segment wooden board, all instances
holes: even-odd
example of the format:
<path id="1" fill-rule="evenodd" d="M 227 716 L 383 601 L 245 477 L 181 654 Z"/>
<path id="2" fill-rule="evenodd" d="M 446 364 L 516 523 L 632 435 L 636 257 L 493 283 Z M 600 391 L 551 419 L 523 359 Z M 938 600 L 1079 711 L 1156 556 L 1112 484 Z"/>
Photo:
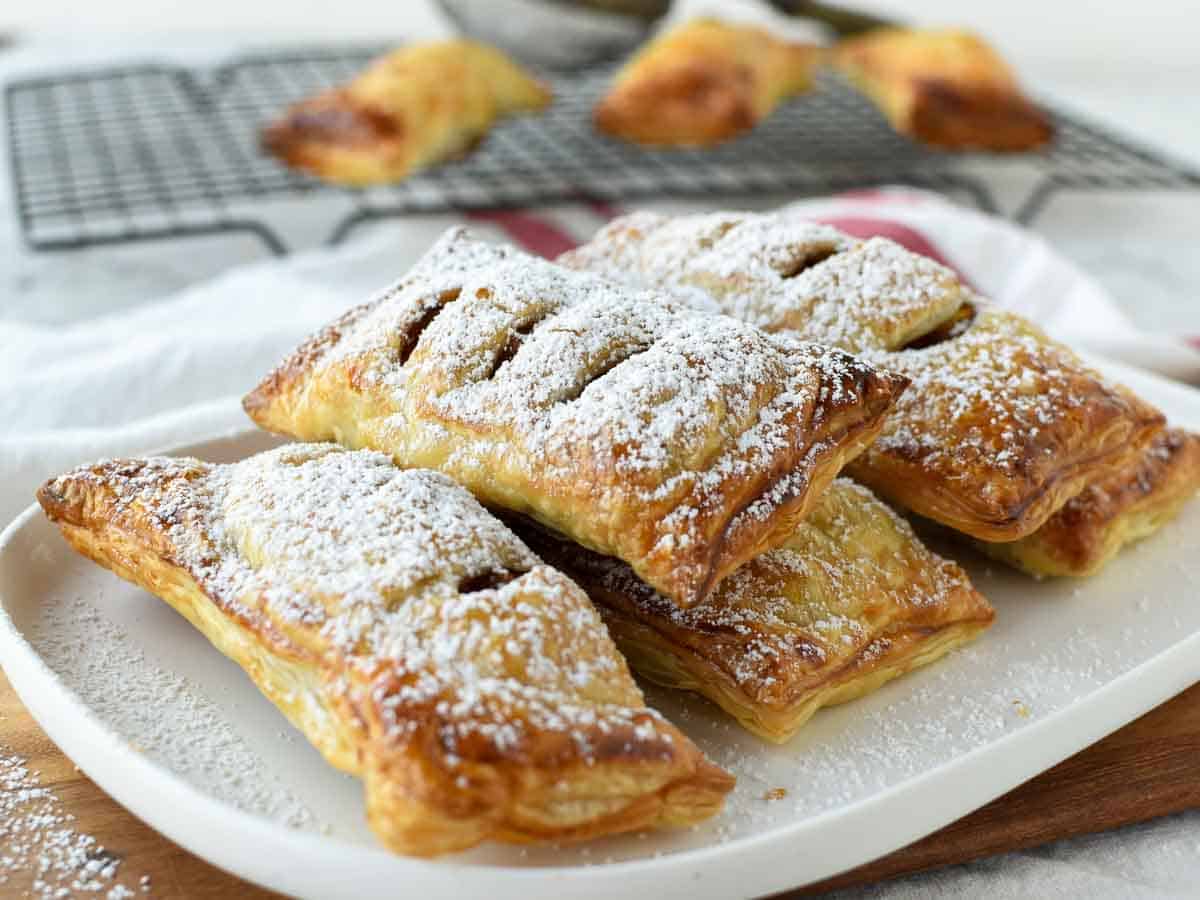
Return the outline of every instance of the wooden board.
<path id="1" fill-rule="evenodd" d="M 827 889 L 859 884 L 1036 845 L 1064 837 L 1102 830 L 1200 806 L 1200 688 L 1199 684 L 1088 749 L 944 829 L 886 857 L 806 889 L 779 896 L 801 897 Z M 121 875 L 135 883 L 143 875 L 150 876 L 151 896 L 171 900 L 213 900 L 230 897 L 263 900 L 277 895 L 254 887 L 202 861 L 160 835 L 128 813 L 72 765 L 29 716 L 4 677 L 0 673 L 0 752 L 21 754 L 76 818 L 76 830 L 92 835 L 122 861 Z M 0 885 L 0 898 L 25 896 L 30 880 L 19 875 Z"/>
<path id="2" fill-rule="evenodd" d="M 71 826 L 81 833 L 92 835 L 108 852 L 122 861 L 117 876 L 123 883 L 137 885 L 142 876 L 150 876 L 148 897 L 175 900 L 225 900 L 234 896 L 242 900 L 267 900 L 279 895 L 259 889 L 216 868 L 169 841 L 121 807 L 73 765 L 36 724 L 17 697 L 6 677 L 0 672 L 0 753 L 24 756 L 30 770 L 40 773 L 42 785 L 51 789 L 60 800 L 64 811 L 76 817 Z M 0 884 L 0 898 L 28 897 L 32 875 L 12 874 L 7 882 Z M 4 851 L 4 839 L 0 837 L 0 856 Z"/>

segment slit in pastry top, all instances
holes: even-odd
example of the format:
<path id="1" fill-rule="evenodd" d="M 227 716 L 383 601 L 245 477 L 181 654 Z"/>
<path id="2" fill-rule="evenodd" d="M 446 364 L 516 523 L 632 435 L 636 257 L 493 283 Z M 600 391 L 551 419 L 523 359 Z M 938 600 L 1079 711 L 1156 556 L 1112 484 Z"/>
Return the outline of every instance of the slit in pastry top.
<path id="1" fill-rule="evenodd" d="M 103 461 L 51 480 L 38 493 L 44 510 L 78 551 L 166 600 L 239 664 L 334 766 L 363 778 L 369 822 L 380 840 L 398 852 L 427 856 L 466 848 L 485 840 L 573 840 L 650 826 L 687 824 L 715 813 L 732 784 L 731 777 L 707 761 L 684 735 L 649 709 L 586 595 L 564 575 L 542 564 L 525 545 L 450 479 L 436 472 L 397 469 L 385 455 L 324 445 L 288 445 L 228 466 L 166 458 Z"/>
<path id="2" fill-rule="evenodd" d="M 505 248 L 484 244 L 455 229 L 443 237 L 407 277 L 356 316 L 315 336 L 267 377 L 243 404 L 261 426 L 304 440 L 331 440 L 390 453 L 399 465 L 434 468 L 450 475 L 490 505 L 529 515 L 593 549 L 623 559 L 643 578 L 682 606 L 696 602 L 743 562 L 785 539 L 817 494 L 875 435 L 906 381 L 839 351 L 764 332 L 728 317 L 703 314 L 655 292 L 636 291 Z M 415 322 L 424 326 L 407 356 L 396 352 L 410 342 Z M 433 297 L 449 297 L 433 318 L 425 320 Z"/>
<path id="3" fill-rule="evenodd" d="M 1032 533 L 1083 486 L 1136 458 L 1165 423 L 1161 413 L 1120 386 L 1105 379 L 1023 317 L 999 309 L 974 293 L 947 267 L 880 236 L 861 241 L 785 210 L 766 214 L 728 212 L 672 217 L 642 211 L 614 220 L 585 245 L 561 256 L 560 262 L 641 288 L 660 289 L 695 307 L 735 316 L 775 333 L 786 333 L 846 349 L 881 367 L 904 374 L 913 381 L 873 444 L 846 471 L 893 502 L 984 541 L 1012 541 Z"/>

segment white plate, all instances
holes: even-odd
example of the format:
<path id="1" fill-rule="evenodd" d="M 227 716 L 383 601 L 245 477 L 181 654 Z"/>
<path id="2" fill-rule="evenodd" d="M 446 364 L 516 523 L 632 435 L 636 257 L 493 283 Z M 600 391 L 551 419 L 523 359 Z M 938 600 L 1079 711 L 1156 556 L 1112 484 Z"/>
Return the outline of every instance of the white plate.
<path id="1" fill-rule="evenodd" d="M 215 864 L 265 886 L 300 896 L 365 898 L 404 895 L 435 898 L 487 895 L 492 898 L 653 896 L 699 898 L 765 894 L 817 880 L 894 850 L 962 816 L 1119 727 L 1200 679 L 1200 503 L 1193 503 L 1164 532 L 1128 551 L 1097 579 L 1039 583 L 956 551 L 998 610 L 997 623 L 979 642 L 856 703 L 822 712 L 786 747 L 770 747 L 745 734 L 702 700 L 651 688 L 648 698 L 740 778 L 725 813 L 697 830 L 611 839 L 569 849 L 489 847 L 432 863 L 393 856 L 377 847 L 365 826 L 359 784 L 326 766 L 239 670 L 163 604 L 74 554 L 34 507 L 0 535 L 0 659 L 19 695 L 45 730 L 86 773 L 132 812 L 175 841 Z M 1131 370 L 1106 364 L 1104 369 L 1162 407 L 1179 424 L 1200 427 L 1200 393 Z M 188 449 L 213 461 L 232 461 L 267 447 L 272 439 L 250 432 Z M 784 799 L 765 800 L 767 790 L 783 787 Z"/>

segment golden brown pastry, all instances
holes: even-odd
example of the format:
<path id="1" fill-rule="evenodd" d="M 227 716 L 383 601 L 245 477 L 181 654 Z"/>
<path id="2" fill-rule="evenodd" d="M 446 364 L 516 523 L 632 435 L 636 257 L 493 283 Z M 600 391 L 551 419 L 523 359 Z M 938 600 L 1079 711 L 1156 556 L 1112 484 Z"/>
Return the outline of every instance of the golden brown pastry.
<path id="1" fill-rule="evenodd" d="M 669 30 L 642 49 L 619 71 L 612 86 L 593 112 L 598 129 L 617 137 L 647 145 L 714 145 L 752 128 L 786 98 L 810 89 L 813 70 L 823 54 L 816 46 L 785 42 L 758 28 L 700 17 Z"/>
<path id="2" fill-rule="evenodd" d="M 930 552 L 905 523 L 866 489 L 846 479 L 836 479 L 785 544 L 740 567 L 704 602 L 683 611 L 644 584 L 622 562 L 586 551 L 533 525 L 512 525 L 542 558 L 572 575 L 596 602 L 615 641 L 637 673 L 663 685 L 696 691 L 713 700 L 751 732 L 777 743 L 790 739 L 818 708 L 855 699 L 975 638 L 992 622 L 994 611 L 957 565 Z"/>
<path id="3" fill-rule="evenodd" d="M 1036 576 L 1086 576 L 1096 573 L 1126 546 L 1151 534 L 1175 516 L 1200 487 L 1200 436 L 1178 428 L 1169 428 L 1159 433 L 1141 455 L 1106 479 L 1095 482 L 1069 500 L 1038 530 L 1021 540 L 1005 543 L 979 543 L 988 554 Z"/>
<path id="4" fill-rule="evenodd" d="M 633 286 L 662 289 L 702 310 L 730 315 L 771 332 L 798 332 L 854 353 L 900 349 L 953 319 L 971 295 L 951 270 L 881 237 L 862 242 L 826 225 L 812 222 L 787 211 L 761 214 L 733 211 L 673 216 L 640 210 L 613 220 L 587 243 L 564 254 L 557 261 L 571 268 L 591 271 Z"/>
<path id="5" fill-rule="evenodd" d="M 625 560 L 649 583 L 684 607 L 699 601 L 730 571 L 785 539 L 841 467 L 873 439 L 905 382 L 839 351 L 771 336 L 728 317 L 701 315 L 658 294 L 639 292 L 517 252 L 479 242 L 454 229 L 439 241 L 407 279 L 304 344 L 243 401 L 248 414 L 262 427 L 304 440 L 327 440 L 389 452 L 400 465 L 443 470 L 490 505 L 529 515 L 590 548 Z"/>
<path id="6" fill-rule="evenodd" d="M 1012 72 L 996 52 L 978 36 L 961 30 L 915 30 L 891 28 L 873 31 L 842 42 L 834 52 L 835 65 L 878 106 L 896 130 L 926 144 L 952 149 L 976 148 L 1000 151 L 1021 151 L 1036 148 L 1051 139 L 1053 129 L 1045 115 L 1023 95 Z"/>
<path id="7" fill-rule="evenodd" d="M 1164 422 L 1162 414 L 1121 387 L 1108 383 L 1066 347 L 1049 339 L 1023 317 L 996 309 L 964 287 L 951 270 L 881 237 L 858 241 L 784 211 L 772 214 L 724 213 L 671 218 L 651 213 L 636 213 L 611 223 L 586 245 L 561 257 L 563 265 L 592 270 L 635 286 L 661 288 L 694 305 L 743 318 L 771 331 L 784 331 L 859 353 L 874 364 L 906 374 L 912 381 L 873 444 L 846 471 L 887 499 L 983 541 L 1012 541 L 1032 534 L 1071 497 L 1136 459 Z"/>
<path id="8" fill-rule="evenodd" d="M 400 48 L 376 61 L 353 81 L 295 104 L 263 133 L 264 148 L 284 162 L 331 182 L 359 186 L 400 181 L 414 171 L 465 153 L 484 137 L 498 119 L 517 112 L 543 109 L 550 101 L 550 90 L 496 49 L 465 39 Z"/>
<path id="9" fill-rule="evenodd" d="M 574 840 L 657 825 L 687 825 L 717 812 L 734 779 L 707 761 L 683 734 L 649 709 L 586 595 L 566 577 L 546 566 L 460 487 L 436 472 L 396 469 L 383 454 L 345 451 L 332 445 L 288 445 L 230 466 L 164 458 L 105 461 L 48 481 L 37 494 L 41 505 L 76 550 L 167 601 L 239 665 L 334 766 L 363 778 L 370 825 L 383 843 L 402 854 L 433 855 L 470 847 L 482 841 Z"/>
<path id="10" fill-rule="evenodd" d="M 1037 531 L 1071 497 L 1137 458 L 1164 423 L 1161 413 L 1119 385 L 1111 385 L 1064 346 L 1047 338 L 1032 323 L 1017 315 L 981 305 L 960 334 L 928 346 L 874 357 L 913 377 L 916 402 L 899 409 L 875 447 L 849 472 L 857 479 L 918 512 L 982 540 L 1013 541 Z"/>

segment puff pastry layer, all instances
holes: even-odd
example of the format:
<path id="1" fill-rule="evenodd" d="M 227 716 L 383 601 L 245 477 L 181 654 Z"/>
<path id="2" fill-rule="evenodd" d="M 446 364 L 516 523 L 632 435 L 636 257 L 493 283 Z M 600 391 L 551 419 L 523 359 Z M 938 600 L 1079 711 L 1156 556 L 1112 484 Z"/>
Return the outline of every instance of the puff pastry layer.
<path id="1" fill-rule="evenodd" d="M 594 122 L 601 131 L 632 141 L 650 145 L 713 145 L 751 129 L 786 98 L 810 89 L 813 70 L 824 54 L 818 47 L 784 42 L 761 29 L 703 18 L 687 22 L 654 39 L 628 62 L 617 75 L 610 90 L 594 110 Z"/>
<path id="2" fill-rule="evenodd" d="M 543 564 L 465 491 L 437 472 L 396 469 L 383 454 L 292 444 L 227 467 L 167 458 L 106 461 L 51 480 L 38 493 L 42 506 L 76 550 L 166 600 L 238 664 L 334 766 L 363 778 L 369 822 L 381 841 L 396 851 L 427 856 L 467 848 L 481 841 L 573 840 L 656 825 L 685 825 L 715 813 L 734 779 L 708 762 L 683 734 L 648 708 L 587 596 L 566 577 Z"/>
<path id="3" fill-rule="evenodd" d="M 572 575 L 596 601 L 617 644 L 637 673 L 666 686 L 696 691 L 713 700 L 751 732 L 777 743 L 789 740 L 820 707 L 852 700 L 976 637 L 993 621 L 993 610 L 956 564 L 935 555 L 918 540 L 911 528 L 866 489 L 846 479 L 836 479 L 784 545 L 749 562 L 725 580 L 707 601 L 683 611 L 655 592 L 619 561 L 588 552 L 535 526 L 512 525 L 541 557 Z"/>
<path id="4" fill-rule="evenodd" d="M 518 112 L 543 109 L 552 99 L 547 88 L 496 49 L 463 39 L 401 48 L 379 59 L 350 83 L 299 102 L 263 131 L 263 147 L 284 162 L 332 182 L 350 185 L 366 185 L 399 181 L 414 171 L 467 152 L 482 139 L 499 118 Z"/>
<path id="5" fill-rule="evenodd" d="M 586 245 L 561 257 L 564 265 L 592 270 L 632 285 L 664 289 L 694 306 L 728 313 L 772 331 L 786 331 L 861 354 L 875 364 L 904 374 L 912 380 L 875 442 L 846 471 L 889 500 L 981 540 L 1010 541 L 1030 535 L 1084 486 L 1106 477 L 1137 458 L 1164 423 L 1162 414 L 1123 388 L 1112 385 L 1022 317 L 992 307 L 965 288 L 951 270 L 881 237 L 860 241 L 784 212 L 771 214 L 723 213 L 673 218 L 641 212 L 614 221 Z"/>
<path id="6" fill-rule="evenodd" d="M 1044 114 L 1023 95 L 1012 72 L 996 52 L 977 35 L 959 30 L 882 29 L 842 42 L 834 52 L 834 64 L 877 105 L 897 131 L 930 145 L 953 149 L 977 148 L 1001 151 L 1020 151 L 1036 148 L 1051 139 L 1053 129 Z"/>
<path id="7" fill-rule="evenodd" d="M 873 440 L 905 382 L 837 350 L 771 336 L 728 317 L 701 315 L 658 294 L 638 292 L 451 231 L 430 251 L 412 274 L 373 303 L 353 312 L 305 344 L 244 399 L 245 409 L 264 428 L 305 440 L 327 440 L 389 452 L 400 465 L 443 470 L 490 505 L 527 514 L 592 549 L 624 559 L 649 583 L 681 605 L 696 603 L 736 567 L 786 538 L 841 467 Z"/>
<path id="8" fill-rule="evenodd" d="M 1113 474 L 1090 485 L 1066 502 L 1041 528 L 1021 540 L 1005 543 L 980 543 L 986 553 L 1036 576 L 1088 576 L 1098 571 L 1127 545 L 1150 535 L 1175 516 L 1200 487 L 1200 436 L 1181 429 L 1169 427 L 1153 439 L 1146 451 Z"/>

